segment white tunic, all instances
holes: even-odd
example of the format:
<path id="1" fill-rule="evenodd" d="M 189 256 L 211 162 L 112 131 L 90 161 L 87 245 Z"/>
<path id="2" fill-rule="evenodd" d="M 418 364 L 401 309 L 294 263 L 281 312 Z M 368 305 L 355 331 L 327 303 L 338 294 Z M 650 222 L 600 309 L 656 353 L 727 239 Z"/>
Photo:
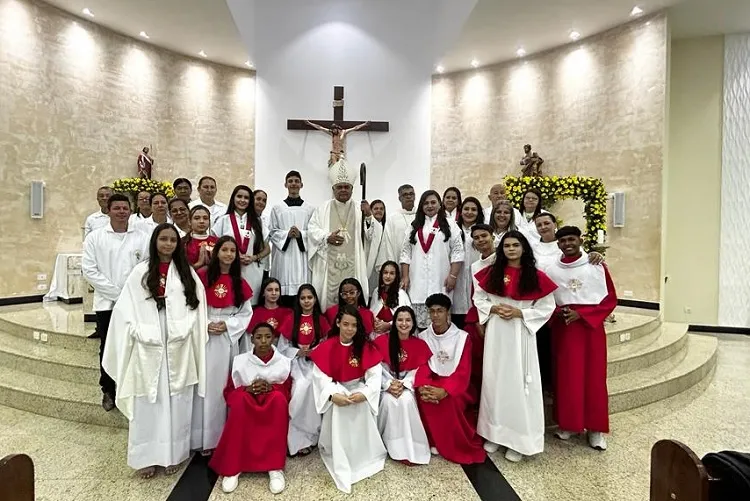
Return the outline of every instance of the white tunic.
<path id="1" fill-rule="evenodd" d="M 213 205 L 209 205 L 201 201 L 200 197 L 199 199 L 192 201 L 188 204 L 190 210 L 197 206 L 201 205 L 209 209 L 210 215 L 210 222 L 212 227 L 220 217 L 226 214 L 227 210 L 227 205 L 221 202 L 215 200 Z"/>
<path id="2" fill-rule="evenodd" d="M 450 272 L 450 264 L 464 261 L 465 253 L 458 226 L 453 221 L 449 220 L 451 234 L 447 242 L 442 231 L 433 227 L 436 216 L 425 218 L 425 223 L 422 230 L 425 242 L 431 233 L 435 231 L 435 237 L 427 255 L 424 252 L 416 235 L 416 244 L 411 244 L 407 235 L 404 241 L 400 259 L 400 263 L 410 265 L 409 272 L 410 285 L 409 294 L 412 302 L 416 304 L 424 304 L 428 296 L 435 293 L 443 293 L 452 298 L 454 291 L 448 292 L 445 288 L 444 283 Z"/>
<path id="3" fill-rule="evenodd" d="M 382 225 L 379 224 L 374 227 L 372 239 L 365 242 L 365 252 L 367 256 L 368 283 L 370 287 L 378 283 L 380 267 L 376 267 L 377 257 L 381 254 L 384 241 L 384 233 Z"/>
<path id="4" fill-rule="evenodd" d="M 279 279 L 281 286 L 281 294 L 290 296 L 296 294 L 300 285 L 310 282 L 310 269 L 308 259 L 309 244 L 308 239 L 308 225 L 314 209 L 311 205 L 304 203 L 300 206 L 289 206 L 283 202 L 272 208 L 270 216 L 270 240 L 273 246 L 273 255 L 270 276 Z M 304 252 L 300 250 L 297 240 L 291 239 L 287 244 L 288 230 L 295 225 L 300 231 L 305 250 Z"/>
<path id="5" fill-rule="evenodd" d="M 491 224 L 491 218 L 493 207 L 491 204 L 490 206 L 484 209 L 485 223 L 487 224 Z M 514 221 L 517 225 L 522 218 L 522 215 L 518 209 L 514 207 L 513 209 L 514 217 Z"/>
<path id="6" fill-rule="evenodd" d="M 540 240 L 531 242 L 532 248 L 536 262 L 537 268 L 545 272 L 559 260 L 562 255 L 562 251 L 560 250 L 556 240 L 549 242 L 543 242 Z"/>
<path id="7" fill-rule="evenodd" d="M 378 364 L 365 371 L 364 380 L 359 379 L 341 383 L 336 382 L 314 365 L 312 378 L 317 411 L 323 416 L 319 445 L 321 458 L 339 490 L 351 494 L 351 485 L 383 470 L 387 453 L 378 430 L 377 421 L 382 375 L 382 366 Z M 341 393 L 348 396 L 360 392 L 368 399 L 362 403 L 345 406 L 337 406 L 328 399 L 334 394 Z"/>
<path id="8" fill-rule="evenodd" d="M 100 210 L 93 213 L 88 216 L 87 217 L 84 224 L 84 239 L 93 231 L 97 229 L 105 226 L 109 224 L 110 220 L 109 215 Z"/>
<path id="9" fill-rule="evenodd" d="M 225 308 L 208 307 L 208 323 L 223 321 L 227 324 L 227 330 L 220 335 L 208 334 L 208 341 L 206 347 L 206 370 L 207 368 L 205 398 L 195 395 L 193 402 L 193 414 L 191 448 L 195 450 L 213 450 L 217 445 L 226 421 L 227 409 L 223 394 L 234 358 L 239 354 L 239 342 L 247 327 L 252 317 L 252 308 L 248 299 L 239 309 L 233 306 Z"/>
<path id="10" fill-rule="evenodd" d="M 462 228 L 464 238 L 463 243 L 465 252 L 464 265 L 459 272 L 453 299 L 451 312 L 459 315 L 468 313 L 472 305 L 471 291 L 472 285 L 472 280 L 471 265 L 481 257 L 479 252 L 474 247 L 470 228 Z"/>
<path id="11" fill-rule="evenodd" d="M 264 268 L 262 262 L 258 261 L 249 264 L 241 266 L 241 275 L 250 286 L 253 292 L 253 298 L 252 302 L 254 302 L 261 296 L 260 292 L 263 278 Z M 248 238 L 248 245 L 246 255 L 253 255 L 254 244 L 256 238 L 260 238 L 265 242 L 268 242 L 269 231 L 267 227 L 261 223 L 262 229 L 262 235 L 258 237 L 253 229 L 248 226 L 247 213 L 241 215 L 235 214 L 237 218 L 237 223 L 241 238 Z M 212 233 L 219 238 L 226 235 L 235 237 L 230 218 L 227 213 L 218 219 L 216 223 L 212 228 Z"/>
<path id="12" fill-rule="evenodd" d="M 147 218 L 137 219 L 138 228 L 147 233 L 148 237 L 150 238 L 154 229 L 161 223 L 157 223 L 153 218 L 153 214 Z M 171 218 L 168 214 L 165 222 L 169 223 L 173 223 Z"/>
<path id="13" fill-rule="evenodd" d="M 379 273 L 380 269 L 385 261 L 393 261 L 399 263 L 404 243 L 404 239 L 407 235 L 407 230 L 410 230 L 413 221 L 416 215 L 416 211 L 407 211 L 401 208 L 399 211 L 387 216 L 386 223 L 383 234 L 383 243 L 381 246 L 379 254 L 376 259 L 375 269 Z"/>
<path id="14" fill-rule="evenodd" d="M 554 297 L 552 293 L 535 301 L 526 300 L 520 301 L 488 293 L 482 289 L 474 277 L 474 302 L 478 311 L 480 322 L 486 325 L 483 364 L 484 370 L 477 430 L 479 435 L 492 442 L 512 449 L 524 455 L 535 455 L 544 450 L 544 408 L 535 334 L 549 319 L 555 311 Z M 491 307 L 498 304 L 506 304 L 520 309 L 524 315 L 522 319 L 505 320 L 489 312 Z"/>
<path id="15" fill-rule="evenodd" d="M 535 220 L 532 217 L 534 213 L 521 213 L 520 218 L 515 221 L 518 230 L 532 243 L 540 241 L 540 236 L 536 228 Z M 547 213 L 548 211 L 542 209 L 540 213 Z"/>

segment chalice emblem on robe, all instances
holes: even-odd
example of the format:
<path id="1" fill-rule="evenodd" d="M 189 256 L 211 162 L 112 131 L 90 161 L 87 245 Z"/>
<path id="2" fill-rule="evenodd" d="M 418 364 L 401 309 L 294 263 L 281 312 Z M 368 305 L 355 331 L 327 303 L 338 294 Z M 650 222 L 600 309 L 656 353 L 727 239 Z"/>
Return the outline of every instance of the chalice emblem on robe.
<path id="1" fill-rule="evenodd" d="M 227 296 L 228 291 L 227 287 L 223 284 L 218 284 L 214 289 L 214 295 L 218 298 L 223 298 Z"/>

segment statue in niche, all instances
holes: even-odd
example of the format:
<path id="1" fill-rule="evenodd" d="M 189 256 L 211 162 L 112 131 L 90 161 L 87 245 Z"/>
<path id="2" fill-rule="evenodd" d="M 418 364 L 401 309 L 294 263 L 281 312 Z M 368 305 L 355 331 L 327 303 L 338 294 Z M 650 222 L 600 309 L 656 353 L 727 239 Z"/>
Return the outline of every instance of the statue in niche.
<path id="1" fill-rule="evenodd" d="M 154 159 L 149 155 L 150 147 L 147 146 L 142 149 L 142 152 L 139 153 L 137 161 L 138 177 L 140 178 L 151 179 L 152 173 L 152 167 L 154 163 Z"/>
<path id="2" fill-rule="evenodd" d="M 532 147 L 529 143 L 524 146 L 524 155 L 520 162 L 522 166 L 522 176 L 526 177 L 543 176 L 541 166 L 544 161 L 536 152 L 532 152 Z"/>

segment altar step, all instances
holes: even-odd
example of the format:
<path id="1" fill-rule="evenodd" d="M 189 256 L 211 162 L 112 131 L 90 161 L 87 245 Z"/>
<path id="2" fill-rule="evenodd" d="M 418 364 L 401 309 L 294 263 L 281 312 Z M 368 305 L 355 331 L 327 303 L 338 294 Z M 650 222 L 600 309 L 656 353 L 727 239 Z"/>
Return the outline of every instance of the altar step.
<path id="1" fill-rule="evenodd" d="M 0 333 L 8 334 L 28 341 L 41 343 L 50 346 L 90 352 L 93 353 L 98 353 L 100 343 L 98 339 L 90 339 L 85 336 L 64 332 L 57 331 L 34 324 L 30 322 L 22 322 L 11 320 L 6 315 L 0 314 Z M 92 324 L 85 324 L 93 334 L 95 326 Z M 47 341 L 40 341 L 45 338 Z"/>

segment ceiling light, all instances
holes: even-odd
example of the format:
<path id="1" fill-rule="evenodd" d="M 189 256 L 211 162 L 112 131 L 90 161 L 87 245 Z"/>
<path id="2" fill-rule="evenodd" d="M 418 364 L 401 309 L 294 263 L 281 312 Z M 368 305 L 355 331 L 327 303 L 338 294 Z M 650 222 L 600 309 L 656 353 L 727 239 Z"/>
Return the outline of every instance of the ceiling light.
<path id="1" fill-rule="evenodd" d="M 253 68 L 253 64 L 248 60 L 244 63 L 247 67 L 252 68 Z"/>
<path id="2" fill-rule="evenodd" d="M 581 35 L 578 31 L 572 30 L 569 34 L 570 39 L 575 40 L 576 40 L 580 39 Z"/>
<path id="3" fill-rule="evenodd" d="M 634 6 L 630 13 L 630 16 L 633 17 L 639 16 L 639 15 L 643 14 L 644 11 L 638 6 Z"/>
<path id="4" fill-rule="evenodd" d="M 526 52 L 524 48 L 519 48 L 516 52 L 517 57 L 524 57 L 526 54 Z"/>
<path id="5" fill-rule="evenodd" d="M 139 34 L 142 38 L 149 39 L 150 37 L 145 31 L 141 31 Z"/>
<path id="6" fill-rule="evenodd" d="M 93 12 L 88 8 L 84 8 L 82 11 L 83 14 L 90 17 L 95 17 Z"/>
<path id="7" fill-rule="evenodd" d="M 198 53 L 198 55 L 200 55 L 202 57 L 206 58 L 207 56 L 207 55 L 204 50 L 200 50 Z"/>
<path id="8" fill-rule="evenodd" d="M 445 69 L 442 65 L 438 65 L 437 67 L 436 65 L 435 71 L 440 74 L 444 73 Z"/>
<path id="9" fill-rule="evenodd" d="M 472 59 L 470 65 L 475 68 L 479 67 L 480 63 L 477 59 Z"/>

